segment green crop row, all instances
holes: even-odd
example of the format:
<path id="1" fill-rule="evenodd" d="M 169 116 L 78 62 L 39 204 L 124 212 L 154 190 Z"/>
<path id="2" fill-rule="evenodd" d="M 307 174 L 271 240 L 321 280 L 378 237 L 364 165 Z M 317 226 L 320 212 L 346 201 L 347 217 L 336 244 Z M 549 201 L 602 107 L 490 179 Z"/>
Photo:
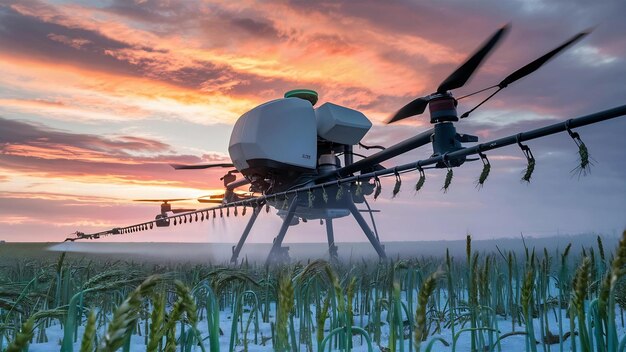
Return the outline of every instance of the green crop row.
<path id="1" fill-rule="evenodd" d="M 618 335 L 619 324 L 623 330 L 626 299 L 626 235 L 625 231 L 615 252 L 604 250 L 600 236 L 595 248 L 584 248 L 576 259 L 570 255 L 571 243 L 561 251 L 527 249 L 522 253 L 496 251 L 492 253 L 474 252 L 468 235 L 465 259 L 454 258 L 446 251 L 445 256 L 380 262 L 330 263 L 322 260 L 268 267 L 243 262 L 236 266 L 202 265 L 152 265 L 122 261 L 104 263 L 85 260 L 66 260 L 64 253 L 54 262 L 30 260 L 19 261 L 0 267 L 0 351 L 27 351 L 30 343 L 48 343 L 47 329 L 56 324 L 63 328 L 63 336 L 59 343 L 60 351 L 71 352 L 80 340 L 80 351 L 130 351 L 132 337 L 141 337 L 147 351 L 247 351 L 250 345 L 272 346 L 274 351 L 350 351 L 356 344 L 365 348 L 405 352 L 438 350 L 444 346 L 454 352 L 461 337 L 468 338 L 473 351 L 503 351 L 502 342 L 511 336 L 524 335 L 527 351 L 564 351 L 564 341 L 569 340 L 568 351 L 624 352 L 626 337 Z M 228 332 L 228 342 L 220 341 L 223 328 Z M 227 326 L 220 319 L 226 315 L 230 318 Z"/>

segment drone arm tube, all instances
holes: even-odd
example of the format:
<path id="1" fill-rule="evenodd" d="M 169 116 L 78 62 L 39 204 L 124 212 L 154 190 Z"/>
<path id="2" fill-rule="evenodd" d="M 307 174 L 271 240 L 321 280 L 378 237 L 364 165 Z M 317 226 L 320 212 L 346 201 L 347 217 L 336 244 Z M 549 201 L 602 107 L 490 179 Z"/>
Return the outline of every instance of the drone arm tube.
<path id="1" fill-rule="evenodd" d="M 626 104 L 615 108 L 572 119 L 529 131 L 506 137 L 458 150 L 452 152 L 411 163 L 400 165 L 395 167 L 366 173 L 355 176 L 347 176 L 340 179 L 341 183 L 351 182 L 379 176 L 390 175 L 395 173 L 414 169 L 464 157 L 499 148 L 517 143 L 539 138 L 565 131 L 569 128 L 576 128 L 626 115 Z M 337 184 L 337 180 L 328 181 L 322 180 L 327 182 L 318 183 L 313 186 L 306 189 L 311 189 L 332 186 Z M 284 193 L 297 193 L 301 189 L 295 189 Z M 258 199 L 262 200 L 268 196 L 263 196 Z"/>
<path id="2" fill-rule="evenodd" d="M 543 137 L 553 134 L 565 131 L 569 128 L 576 128 L 614 118 L 621 116 L 626 115 L 626 104 L 622 106 L 577 118 L 570 119 L 564 122 L 561 122 L 540 128 L 510 136 L 456 151 L 448 154 L 449 158 L 465 156 L 473 154 L 477 154 L 482 151 L 486 151 L 513 144 Z"/>
<path id="3" fill-rule="evenodd" d="M 371 172 L 357 176 L 345 177 L 340 180 L 343 182 L 349 182 L 357 180 L 357 178 L 368 178 L 385 175 L 389 175 L 395 172 L 400 172 L 438 163 L 447 160 L 451 160 L 510 145 L 525 141 L 539 138 L 565 131 L 569 128 L 576 128 L 626 115 L 626 104 L 615 108 L 572 119 L 529 131 L 513 135 L 488 142 L 465 148 L 442 155 L 433 157 L 415 162 L 398 166 L 394 168 Z M 318 184 L 314 187 L 321 187 L 336 184 L 336 180 L 324 183 Z"/>
<path id="4" fill-rule="evenodd" d="M 355 172 L 370 168 L 385 161 L 394 157 L 425 145 L 431 143 L 431 136 L 433 133 L 433 128 L 428 130 L 385 149 L 370 156 L 355 162 L 336 171 L 340 176 L 345 177 Z"/>

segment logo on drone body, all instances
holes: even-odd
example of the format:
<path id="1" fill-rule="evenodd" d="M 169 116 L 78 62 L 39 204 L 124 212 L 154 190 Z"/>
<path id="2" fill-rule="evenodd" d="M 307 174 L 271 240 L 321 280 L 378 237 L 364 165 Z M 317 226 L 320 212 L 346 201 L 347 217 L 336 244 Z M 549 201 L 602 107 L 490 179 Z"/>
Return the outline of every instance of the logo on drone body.
<path id="1" fill-rule="evenodd" d="M 302 158 L 305 159 L 311 159 L 311 156 L 307 154 L 302 154 Z"/>

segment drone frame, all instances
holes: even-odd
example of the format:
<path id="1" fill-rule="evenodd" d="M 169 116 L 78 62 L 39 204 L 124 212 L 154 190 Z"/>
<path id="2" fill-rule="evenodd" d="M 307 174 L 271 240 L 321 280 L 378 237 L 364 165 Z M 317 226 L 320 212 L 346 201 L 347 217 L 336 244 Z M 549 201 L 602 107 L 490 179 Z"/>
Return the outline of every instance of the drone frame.
<path id="1" fill-rule="evenodd" d="M 197 221 L 200 213 L 202 220 L 210 218 L 210 211 L 216 217 L 215 211 L 227 209 L 239 207 L 253 207 L 253 213 L 237 245 L 233 247 L 232 261 L 236 262 L 239 254 L 261 210 L 269 200 L 292 198 L 287 214 L 276 237 L 266 262 L 269 264 L 282 257 L 286 247 L 281 246 L 296 208 L 298 194 L 303 194 L 310 191 L 367 181 L 371 179 L 407 171 L 418 171 L 426 166 L 458 160 L 471 155 L 480 155 L 492 150 L 544 137 L 577 128 L 626 115 L 626 104 L 614 108 L 560 122 L 528 131 L 508 136 L 414 162 L 356 175 L 349 175 L 355 170 L 353 165 L 359 164 L 361 170 L 374 166 L 405 152 L 424 146 L 430 142 L 432 130 L 427 131 L 401 142 L 352 164 L 339 169 L 333 175 L 319 176 L 313 185 L 236 201 L 185 213 L 169 215 L 166 220 L 193 221 Z M 73 241 L 79 239 L 96 239 L 104 236 L 131 233 L 151 229 L 157 220 L 145 222 L 90 234 L 77 232 L 65 241 Z M 383 247 L 375 233 L 370 228 L 352 202 L 350 211 L 372 244 L 381 259 L 387 258 Z M 336 248 L 331 220 L 326 219 L 330 258 L 336 258 Z M 247 178 L 228 184 L 227 191 L 248 184 Z"/>

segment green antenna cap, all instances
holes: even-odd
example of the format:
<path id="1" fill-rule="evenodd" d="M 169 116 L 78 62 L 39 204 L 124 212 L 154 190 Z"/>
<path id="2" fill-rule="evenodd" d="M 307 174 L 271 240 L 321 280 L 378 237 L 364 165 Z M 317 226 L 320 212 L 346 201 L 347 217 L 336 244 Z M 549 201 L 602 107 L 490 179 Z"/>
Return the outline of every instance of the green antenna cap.
<path id="1" fill-rule="evenodd" d="M 283 97 L 288 98 L 294 97 L 303 99 L 309 101 L 313 106 L 317 103 L 318 99 L 318 95 L 316 91 L 308 89 L 294 89 L 296 90 L 291 90 L 285 93 Z"/>

